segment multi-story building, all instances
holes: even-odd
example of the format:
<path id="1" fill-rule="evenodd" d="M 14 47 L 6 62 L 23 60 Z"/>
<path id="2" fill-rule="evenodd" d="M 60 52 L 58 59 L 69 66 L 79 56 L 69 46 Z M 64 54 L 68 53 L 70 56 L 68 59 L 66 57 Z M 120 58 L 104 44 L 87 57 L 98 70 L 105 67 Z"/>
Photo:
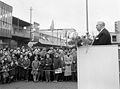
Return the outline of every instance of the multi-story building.
<path id="1" fill-rule="evenodd" d="M 30 40 L 31 36 L 30 29 L 31 24 L 30 23 L 20 19 L 16 17 L 12 17 L 13 21 L 12 19 L 12 42 L 18 46 L 27 45 Z"/>
<path id="2" fill-rule="evenodd" d="M 110 32 L 110 35 L 111 35 L 111 42 L 112 44 L 117 44 L 118 46 L 119 69 L 120 69 L 120 21 L 117 21 L 115 22 L 115 32 Z M 119 71 L 120 71 L 120 70 Z"/>
<path id="3" fill-rule="evenodd" d="M 115 32 L 110 32 L 111 36 L 111 42 L 114 44 L 120 44 L 120 21 L 116 21 L 115 24 Z"/>
<path id="4" fill-rule="evenodd" d="M 117 42 L 118 38 L 117 40 L 118 37 L 116 33 L 114 32 L 110 32 L 111 38 L 111 43 L 114 44 L 118 44 L 118 40 Z"/>
<path id="5" fill-rule="evenodd" d="M 72 28 L 67 28 L 63 29 L 53 29 L 53 31 L 50 29 L 40 29 L 39 31 L 42 33 L 56 37 L 60 38 L 60 36 L 63 40 L 65 38 L 66 40 L 67 36 L 69 39 L 69 37 L 72 32 L 76 32 L 76 30 Z"/>
<path id="6" fill-rule="evenodd" d="M 54 45 L 58 46 L 56 45 L 61 46 L 71 46 L 67 44 L 67 40 L 71 37 L 70 36 L 71 33 L 76 31 L 76 30 L 72 28 L 70 29 L 53 29 L 53 31 L 50 29 L 42 29 L 34 30 L 33 34 L 33 38 L 34 40 L 44 44 Z"/>
<path id="7" fill-rule="evenodd" d="M 33 36 L 33 40 L 37 42 L 40 42 L 43 47 L 43 45 L 46 46 L 51 46 L 49 45 L 53 46 L 51 45 L 56 46 L 66 46 L 66 40 L 65 40 L 60 37 L 53 36 L 50 34 L 46 34 L 49 32 L 44 33 L 39 30 L 35 30 L 32 32 Z"/>
<path id="8" fill-rule="evenodd" d="M 12 6 L 8 5 L 5 3 L 0 1 L 0 45 L 4 46 L 3 45 L 3 44 L 6 45 L 13 47 L 18 46 L 27 45 L 30 40 L 31 42 L 31 40 L 33 36 L 33 40 L 40 42 L 43 44 L 53 45 L 57 45 L 66 46 L 67 43 L 67 39 L 65 39 L 70 37 L 68 37 L 70 33 L 75 31 L 75 29 L 53 29 L 53 31 L 50 30 L 52 29 L 38 29 L 40 28 L 36 26 L 40 25 L 38 23 L 34 23 L 34 27 L 33 28 L 37 29 L 36 31 L 32 32 L 31 31 L 32 27 L 31 29 L 31 24 L 28 22 L 22 20 L 16 17 L 12 16 L 12 12 L 13 10 Z M 42 31 L 43 30 L 45 31 Z"/>
<path id="9" fill-rule="evenodd" d="M 10 40 L 12 36 L 11 31 L 12 33 L 12 10 L 13 10 L 12 6 L 8 5 L 5 3 L 1 1 L 0 2 L 0 42 L 1 46 L 0 44 L 1 47 L 4 43 L 5 44 L 9 45 L 10 44 Z"/>

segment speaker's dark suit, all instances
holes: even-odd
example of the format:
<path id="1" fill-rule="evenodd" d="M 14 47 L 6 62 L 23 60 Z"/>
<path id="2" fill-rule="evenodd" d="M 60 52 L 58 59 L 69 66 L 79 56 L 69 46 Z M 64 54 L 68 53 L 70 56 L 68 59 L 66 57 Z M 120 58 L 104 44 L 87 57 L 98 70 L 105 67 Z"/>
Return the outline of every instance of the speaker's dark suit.
<path id="1" fill-rule="evenodd" d="M 111 37 L 109 32 L 104 28 L 97 36 L 94 41 L 93 44 L 94 45 L 110 45 L 111 43 Z"/>

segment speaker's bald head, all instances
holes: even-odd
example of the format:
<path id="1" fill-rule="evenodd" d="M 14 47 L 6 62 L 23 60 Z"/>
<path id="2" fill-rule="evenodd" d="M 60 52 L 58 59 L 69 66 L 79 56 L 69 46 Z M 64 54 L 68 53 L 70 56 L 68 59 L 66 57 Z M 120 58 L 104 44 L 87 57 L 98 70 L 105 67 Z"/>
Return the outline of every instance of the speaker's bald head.
<path id="1" fill-rule="evenodd" d="M 105 23 L 102 21 L 98 21 L 96 27 L 97 30 L 100 31 L 101 31 L 101 28 L 102 30 L 105 26 Z"/>
<path id="2" fill-rule="evenodd" d="M 99 24 L 104 27 L 105 27 L 105 23 L 102 21 L 98 21 L 97 24 Z"/>

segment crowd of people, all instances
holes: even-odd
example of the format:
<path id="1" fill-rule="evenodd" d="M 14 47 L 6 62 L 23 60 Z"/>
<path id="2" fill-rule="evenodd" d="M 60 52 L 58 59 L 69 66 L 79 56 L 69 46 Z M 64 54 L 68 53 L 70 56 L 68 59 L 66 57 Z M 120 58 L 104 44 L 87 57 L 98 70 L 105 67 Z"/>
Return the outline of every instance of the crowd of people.
<path id="1" fill-rule="evenodd" d="M 14 49 L 6 48 L 0 49 L 0 84 L 3 84 L 18 81 L 31 81 L 36 82 L 43 81 L 50 82 L 71 81 L 77 81 L 77 55 L 76 48 L 55 48 L 51 47 L 47 48 L 43 47 L 44 48 L 36 47 L 30 48 L 26 48 L 23 46 L 24 47 L 19 47 Z"/>

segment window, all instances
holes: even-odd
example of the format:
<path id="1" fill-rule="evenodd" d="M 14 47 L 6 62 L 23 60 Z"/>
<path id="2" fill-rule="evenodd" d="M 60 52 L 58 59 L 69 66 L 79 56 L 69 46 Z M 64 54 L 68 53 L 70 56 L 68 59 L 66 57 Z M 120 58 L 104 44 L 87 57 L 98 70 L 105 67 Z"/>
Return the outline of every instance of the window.
<path id="1" fill-rule="evenodd" d="M 2 21 L 0 19 L 0 28 L 2 28 Z"/>
<path id="2" fill-rule="evenodd" d="M 117 41 L 117 39 L 116 35 L 113 35 L 112 37 L 112 41 L 115 42 Z"/>
<path id="3" fill-rule="evenodd" d="M 118 49 L 118 58 L 120 61 L 120 49 Z"/>

